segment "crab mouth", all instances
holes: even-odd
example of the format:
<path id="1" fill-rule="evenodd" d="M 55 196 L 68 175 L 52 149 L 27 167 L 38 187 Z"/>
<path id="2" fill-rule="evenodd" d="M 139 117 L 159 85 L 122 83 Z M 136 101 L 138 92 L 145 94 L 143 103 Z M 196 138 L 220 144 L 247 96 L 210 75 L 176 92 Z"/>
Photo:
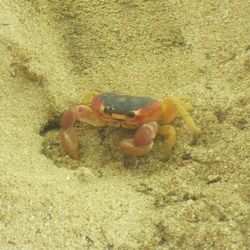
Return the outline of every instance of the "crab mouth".
<path id="1" fill-rule="evenodd" d="M 135 114 L 131 112 L 130 111 L 129 115 L 121 113 L 102 112 L 97 112 L 99 117 L 102 119 L 106 120 L 104 121 L 108 121 L 115 120 L 121 122 L 125 122 L 133 120 L 135 118 Z"/>
<path id="2" fill-rule="evenodd" d="M 125 115 L 121 114 L 119 114 L 113 113 L 112 115 L 111 113 L 111 118 L 116 120 L 123 121 L 127 120 L 127 117 Z"/>

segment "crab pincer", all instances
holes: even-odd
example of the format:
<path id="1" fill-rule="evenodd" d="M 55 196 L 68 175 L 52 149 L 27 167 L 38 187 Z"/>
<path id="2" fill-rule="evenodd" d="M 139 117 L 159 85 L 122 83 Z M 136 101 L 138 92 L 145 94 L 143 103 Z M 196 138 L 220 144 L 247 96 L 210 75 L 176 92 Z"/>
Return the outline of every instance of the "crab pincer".
<path id="1" fill-rule="evenodd" d="M 63 148 L 65 153 L 70 155 L 73 159 L 79 159 L 78 150 L 78 141 L 76 133 L 74 128 L 73 127 L 74 124 L 76 120 L 75 112 L 72 110 L 65 112 L 61 118 L 60 124 L 61 124 L 60 136 Z"/>
<path id="2" fill-rule="evenodd" d="M 158 124 L 155 122 L 150 122 L 143 124 L 137 131 L 133 139 L 127 139 L 123 140 L 120 144 L 120 150 L 125 154 L 135 156 L 140 156 L 148 154 L 149 152 L 152 148 L 154 143 L 153 142 L 157 134 L 158 128 Z"/>
<path id="3" fill-rule="evenodd" d="M 60 122 L 61 128 L 60 132 L 60 136 L 63 148 L 65 153 L 71 156 L 71 158 L 75 159 L 75 160 L 79 159 L 78 148 L 78 138 L 75 130 L 74 127 L 73 127 L 76 121 L 85 122 L 96 127 L 101 127 L 105 125 L 107 125 L 106 124 L 99 120 L 94 113 L 93 113 L 91 108 L 87 106 L 83 105 L 78 105 L 67 111 L 62 115 Z"/>

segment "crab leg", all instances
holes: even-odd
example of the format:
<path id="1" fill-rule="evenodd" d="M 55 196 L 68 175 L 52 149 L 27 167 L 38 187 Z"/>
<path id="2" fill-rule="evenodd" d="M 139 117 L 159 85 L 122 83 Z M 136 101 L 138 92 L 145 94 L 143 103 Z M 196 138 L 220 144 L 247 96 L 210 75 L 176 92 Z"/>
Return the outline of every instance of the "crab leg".
<path id="1" fill-rule="evenodd" d="M 188 112 L 188 111 L 192 109 L 192 106 L 188 103 L 182 100 L 183 98 L 182 99 L 175 97 L 168 97 L 163 103 L 163 119 L 166 124 L 168 124 L 173 121 L 176 117 L 178 115 L 180 115 L 189 129 L 191 130 L 193 137 L 193 141 L 194 143 L 197 139 L 200 132 L 200 130 L 195 124 L 192 118 Z"/>
<path id="2" fill-rule="evenodd" d="M 86 122 L 87 123 L 92 125 L 96 127 L 101 127 L 106 125 L 106 124 L 98 119 L 95 115 L 90 107 L 82 105 L 79 105 L 74 107 L 70 110 L 64 113 L 62 117 L 61 118 L 60 124 L 61 124 L 60 136 L 63 147 L 65 153 L 69 155 L 74 159 L 79 159 L 78 150 L 78 142 L 77 135 L 74 128 L 73 127 L 76 121 Z"/>
<path id="3" fill-rule="evenodd" d="M 176 131 L 174 127 L 170 125 L 164 125 L 159 127 L 159 134 L 166 137 L 166 142 L 165 140 L 166 146 L 165 150 L 166 152 L 166 157 L 164 158 L 168 159 L 170 156 L 173 148 L 176 142 Z"/>
<path id="4" fill-rule="evenodd" d="M 156 136 L 158 128 L 158 124 L 155 122 L 150 122 L 142 125 L 137 131 L 134 138 L 132 139 L 127 139 L 123 140 L 120 144 L 120 150 L 125 154 L 135 156 L 141 156 L 149 153 L 153 146 L 153 141 Z"/>

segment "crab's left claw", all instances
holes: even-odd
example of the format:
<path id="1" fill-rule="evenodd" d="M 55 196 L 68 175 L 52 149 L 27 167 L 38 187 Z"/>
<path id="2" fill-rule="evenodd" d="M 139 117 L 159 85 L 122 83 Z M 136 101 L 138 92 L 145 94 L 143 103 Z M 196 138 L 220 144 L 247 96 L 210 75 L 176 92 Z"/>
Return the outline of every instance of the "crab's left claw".
<path id="1" fill-rule="evenodd" d="M 120 144 L 120 150 L 125 154 L 135 156 L 140 156 L 148 154 L 151 149 L 152 149 L 153 145 L 153 141 L 156 136 L 158 129 L 158 124 L 155 122 L 150 122 L 144 124 L 140 127 L 136 133 L 134 138 L 132 139 L 127 139 L 123 140 Z"/>
<path id="2" fill-rule="evenodd" d="M 70 155 L 73 159 L 79 159 L 78 150 L 78 141 L 76 133 L 73 127 L 74 124 L 76 120 L 76 116 L 74 110 L 70 110 L 70 111 L 65 112 L 61 118 L 60 125 L 61 123 L 61 127 L 60 134 L 61 140 L 65 153 Z"/>

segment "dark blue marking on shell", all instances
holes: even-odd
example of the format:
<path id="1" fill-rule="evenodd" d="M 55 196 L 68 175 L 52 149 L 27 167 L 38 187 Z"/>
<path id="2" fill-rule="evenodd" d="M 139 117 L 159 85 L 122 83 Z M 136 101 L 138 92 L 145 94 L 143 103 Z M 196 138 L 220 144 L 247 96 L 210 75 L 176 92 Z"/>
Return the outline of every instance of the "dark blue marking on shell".
<path id="1" fill-rule="evenodd" d="M 100 98 L 100 99 L 104 106 L 104 113 L 108 114 L 112 114 L 113 113 L 125 115 L 131 118 L 136 115 L 133 112 L 145 106 L 146 105 L 151 104 L 157 102 L 157 101 L 149 97 L 139 97 L 126 95 L 122 95 L 113 93 L 103 93 L 97 96 Z"/>

